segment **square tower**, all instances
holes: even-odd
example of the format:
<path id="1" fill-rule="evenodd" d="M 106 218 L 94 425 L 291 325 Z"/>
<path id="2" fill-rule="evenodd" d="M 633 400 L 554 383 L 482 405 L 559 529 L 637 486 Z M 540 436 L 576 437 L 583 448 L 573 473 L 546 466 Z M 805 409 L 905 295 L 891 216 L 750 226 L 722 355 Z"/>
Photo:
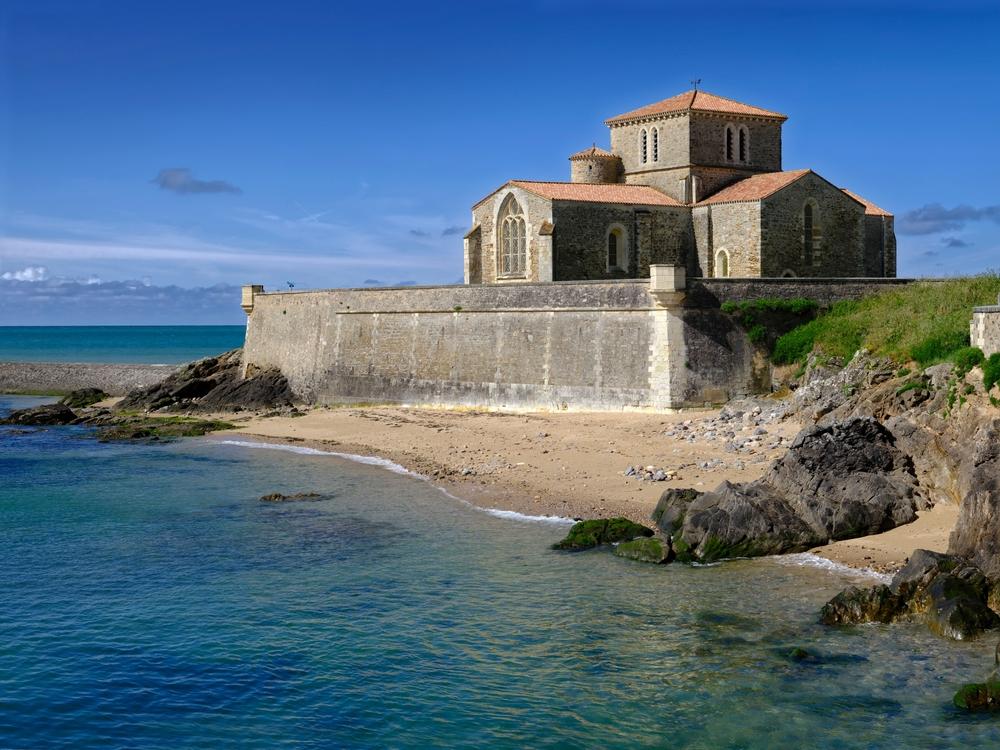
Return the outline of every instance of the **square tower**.
<path id="1" fill-rule="evenodd" d="M 682 203 L 694 203 L 740 180 L 759 173 L 781 171 L 781 127 L 787 117 L 782 114 L 738 102 L 701 91 L 693 90 L 623 114 L 605 121 L 609 128 L 612 151 L 622 158 L 625 182 L 656 187 Z"/>

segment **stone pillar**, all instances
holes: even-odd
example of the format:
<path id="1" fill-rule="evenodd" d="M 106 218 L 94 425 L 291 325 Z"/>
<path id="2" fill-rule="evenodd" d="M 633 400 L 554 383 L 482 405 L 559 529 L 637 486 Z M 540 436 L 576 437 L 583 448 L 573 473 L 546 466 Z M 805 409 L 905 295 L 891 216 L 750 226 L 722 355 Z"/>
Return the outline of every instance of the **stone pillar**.
<path id="1" fill-rule="evenodd" d="M 650 266 L 650 294 L 653 299 L 655 308 L 650 312 L 652 333 L 649 362 L 649 378 L 652 406 L 658 409 L 680 408 L 684 403 L 684 387 L 686 380 L 686 349 L 684 337 L 683 304 L 686 294 L 686 270 L 684 266 L 655 264 Z"/>
<path id="2" fill-rule="evenodd" d="M 973 314 L 970 326 L 970 341 L 972 346 L 980 348 L 987 357 L 1000 352 L 1000 299 L 998 299 L 998 305 L 975 308 Z"/>
<path id="3" fill-rule="evenodd" d="M 263 285 L 242 285 L 241 307 L 248 316 L 252 313 L 254 306 L 254 299 L 256 295 L 263 294 L 264 290 Z"/>
<path id="4" fill-rule="evenodd" d="M 553 238 L 551 234 L 541 234 L 538 239 L 538 276 L 537 281 L 542 282 L 553 282 Z"/>

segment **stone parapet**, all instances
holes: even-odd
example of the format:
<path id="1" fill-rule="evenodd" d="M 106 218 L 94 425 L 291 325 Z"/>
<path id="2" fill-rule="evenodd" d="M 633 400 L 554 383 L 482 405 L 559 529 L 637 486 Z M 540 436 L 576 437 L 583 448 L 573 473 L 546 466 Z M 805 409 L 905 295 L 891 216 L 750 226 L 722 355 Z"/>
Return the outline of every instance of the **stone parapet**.
<path id="1" fill-rule="evenodd" d="M 987 357 L 1000 352 L 1000 303 L 999 305 L 978 307 L 974 309 L 970 329 L 970 340 L 972 346 L 980 348 Z"/>

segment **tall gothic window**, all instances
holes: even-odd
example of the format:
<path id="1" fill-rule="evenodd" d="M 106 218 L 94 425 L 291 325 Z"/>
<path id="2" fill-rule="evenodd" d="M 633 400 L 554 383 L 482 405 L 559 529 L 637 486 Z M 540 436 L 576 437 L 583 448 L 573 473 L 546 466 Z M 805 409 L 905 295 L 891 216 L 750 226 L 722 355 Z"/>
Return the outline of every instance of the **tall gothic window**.
<path id="1" fill-rule="evenodd" d="M 727 125 L 725 131 L 725 155 L 726 161 L 732 162 L 734 159 L 734 130 L 732 126 Z"/>
<path id="2" fill-rule="evenodd" d="M 739 147 L 738 151 L 739 155 L 739 161 L 744 164 L 748 162 L 749 131 L 745 126 L 740 126 L 738 139 Z"/>
<path id="3" fill-rule="evenodd" d="M 498 221 L 500 241 L 500 276 L 524 275 L 526 264 L 526 224 L 522 209 L 512 194 L 505 199 L 498 217 Z"/>
<path id="4" fill-rule="evenodd" d="M 640 135 L 640 149 L 641 163 L 647 163 L 648 158 L 648 134 L 646 129 L 642 129 Z"/>
<path id="5" fill-rule="evenodd" d="M 813 264 L 814 260 L 814 243 L 815 239 L 814 212 L 812 204 L 806 203 L 803 209 L 803 263 L 808 266 Z"/>
<path id="6" fill-rule="evenodd" d="M 658 162 L 658 128 L 652 128 L 652 162 Z"/>

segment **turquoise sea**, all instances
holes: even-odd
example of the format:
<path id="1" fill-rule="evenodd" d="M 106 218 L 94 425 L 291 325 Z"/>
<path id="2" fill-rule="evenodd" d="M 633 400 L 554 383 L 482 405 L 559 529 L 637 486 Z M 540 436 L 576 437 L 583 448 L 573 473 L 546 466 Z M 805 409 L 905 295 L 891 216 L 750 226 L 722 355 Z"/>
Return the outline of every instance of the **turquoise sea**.
<path id="1" fill-rule="evenodd" d="M 245 330 L 244 326 L 68 326 L 34 327 L 0 326 L 0 362 L 66 362 L 152 364 L 180 364 L 242 346 Z"/>
<path id="2" fill-rule="evenodd" d="M 251 748 L 979 748 L 1000 744 L 1000 719 L 961 716 L 949 706 L 956 684 L 984 676 L 992 666 L 994 639 L 968 644 L 944 642 L 918 626 L 869 626 L 837 631 L 816 624 L 818 607 L 845 584 L 866 578 L 802 564 L 806 557 L 730 562 L 710 567 L 644 566 L 601 551 L 567 555 L 549 550 L 566 525 L 491 514 L 452 498 L 418 477 L 311 451 L 232 444 L 216 436 L 161 445 L 97 443 L 80 427 L 23 430 L 0 428 L 0 748 Z M 315 490 L 326 499 L 277 505 L 259 501 L 260 494 Z M 817 657 L 800 663 L 788 659 L 792 647 L 803 647 Z M 0 398 L 0 412 L 41 399 Z"/>

